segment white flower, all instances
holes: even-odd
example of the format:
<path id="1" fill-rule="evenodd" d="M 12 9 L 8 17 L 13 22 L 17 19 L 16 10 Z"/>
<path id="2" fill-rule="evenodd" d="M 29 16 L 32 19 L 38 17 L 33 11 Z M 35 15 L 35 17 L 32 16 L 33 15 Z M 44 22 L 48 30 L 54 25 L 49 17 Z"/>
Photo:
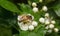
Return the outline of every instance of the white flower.
<path id="1" fill-rule="evenodd" d="M 39 24 L 35 21 L 32 21 L 32 25 L 35 27 Z"/>
<path id="2" fill-rule="evenodd" d="M 34 13 L 38 12 L 38 8 L 36 7 L 34 7 L 33 10 L 33 12 L 36 12 Z"/>
<path id="3" fill-rule="evenodd" d="M 47 11 L 48 10 L 47 6 L 43 6 L 42 9 L 43 11 Z"/>
<path id="4" fill-rule="evenodd" d="M 20 24 L 20 29 L 24 31 L 27 31 L 28 29 L 28 25 L 26 24 L 22 24 L 21 26 Z"/>
<path id="5" fill-rule="evenodd" d="M 32 25 L 30 25 L 29 28 L 29 30 L 32 30 L 30 31 L 34 30 L 34 26 Z"/>
<path id="6" fill-rule="evenodd" d="M 39 0 L 39 2 L 43 2 L 43 0 Z"/>
<path id="7" fill-rule="evenodd" d="M 54 28 L 54 31 L 57 32 L 59 31 L 58 28 Z"/>
<path id="8" fill-rule="evenodd" d="M 50 24 L 50 23 L 49 19 L 46 19 L 45 22 L 46 26 L 48 24 Z"/>
<path id="9" fill-rule="evenodd" d="M 18 17 L 18 24 L 21 30 L 26 31 L 28 30 L 29 25 L 31 25 L 32 21 L 32 15 L 28 14 L 30 15 L 26 14 L 24 14 L 19 16 Z"/>
<path id="10" fill-rule="evenodd" d="M 49 13 L 47 13 L 46 12 L 45 17 L 49 17 Z"/>
<path id="11" fill-rule="evenodd" d="M 33 7 L 36 7 L 37 5 L 34 1 L 32 4 Z"/>
<path id="12" fill-rule="evenodd" d="M 55 23 L 54 19 L 53 21 L 51 21 L 52 24 L 56 24 Z"/>
<path id="13" fill-rule="evenodd" d="M 44 21 L 46 20 L 42 17 L 38 20 L 42 23 L 46 22 Z"/>
<path id="14" fill-rule="evenodd" d="M 45 29 L 49 29 L 49 26 L 46 26 Z"/>
<path id="15" fill-rule="evenodd" d="M 53 31 L 51 30 L 46 31 L 50 33 Z"/>
<path id="16" fill-rule="evenodd" d="M 54 26 L 55 25 L 51 24 L 49 26 L 50 29 L 54 28 Z"/>
<path id="17" fill-rule="evenodd" d="M 34 18 L 35 17 L 30 14 L 24 14 L 19 16 L 18 17 L 18 24 L 21 30 L 25 31 L 30 30 L 34 30 L 34 27 L 36 27 L 38 23 L 35 21 L 33 21 Z"/>

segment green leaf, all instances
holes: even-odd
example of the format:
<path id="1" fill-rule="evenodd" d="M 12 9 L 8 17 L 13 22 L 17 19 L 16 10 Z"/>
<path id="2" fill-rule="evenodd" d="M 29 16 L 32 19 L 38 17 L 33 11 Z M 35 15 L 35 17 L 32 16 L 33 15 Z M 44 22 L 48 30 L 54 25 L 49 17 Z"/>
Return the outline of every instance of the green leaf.
<path id="1" fill-rule="evenodd" d="M 27 35 L 29 36 L 37 36 L 37 34 L 33 32 L 32 32 Z"/>
<path id="2" fill-rule="evenodd" d="M 55 13 L 60 17 L 60 9 L 59 7 L 56 11 L 55 9 Z"/>
<path id="3" fill-rule="evenodd" d="M 13 3 L 6 0 L 0 0 L 0 6 L 1 6 L 6 9 L 13 12 L 20 12 L 20 11 L 17 7 L 17 6 L 13 4 Z"/>
<path id="4" fill-rule="evenodd" d="M 44 36 L 45 35 L 44 30 L 44 26 L 43 25 L 39 25 L 35 30 L 36 31 L 38 32 L 36 32 L 38 36 Z"/>
<path id="5" fill-rule="evenodd" d="M 21 13 L 21 14 L 25 13 L 23 14 L 28 13 L 32 13 L 33 12 L 31 6 L 30 6 L 26 4 L 22 4 L 24 3 L 20 4 L 17 5 L 19 5 L 22 12 Z"/>
<path id="6" fill-rule="evenodd" d="M 20 36 L 28 36 L 28 33 L 30 32 L 26 31 L 20 31 L 19 34 L 20 32 Z"/>
<path id="7" fill-rule="evenodd" d="M 0 26 L 0 36 L 12 36 L 12 32 L 10 28 L 6 28 L 2 26 Z"/>
<path id="8" fill-rule="evenodd" d="M 55 12 L 60 18 L 60 2 L 58 2 L 56 6 L 55 4 L 53 8 Z"/>

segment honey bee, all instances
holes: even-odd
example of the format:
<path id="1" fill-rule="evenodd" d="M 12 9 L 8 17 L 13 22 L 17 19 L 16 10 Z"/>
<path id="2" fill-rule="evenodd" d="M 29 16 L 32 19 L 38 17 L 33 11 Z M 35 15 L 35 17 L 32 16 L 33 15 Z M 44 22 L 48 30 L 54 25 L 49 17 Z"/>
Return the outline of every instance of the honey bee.
<path id="1" fill-rule="evenodd" d="M 19 22 L 23 22 L 25 24 L 26 23 L 30 23 L 28 22 L 32 21 L 32 16 L 28 15 L 20 15 L 23 17 L 19 18 L 22 20 Z"/>

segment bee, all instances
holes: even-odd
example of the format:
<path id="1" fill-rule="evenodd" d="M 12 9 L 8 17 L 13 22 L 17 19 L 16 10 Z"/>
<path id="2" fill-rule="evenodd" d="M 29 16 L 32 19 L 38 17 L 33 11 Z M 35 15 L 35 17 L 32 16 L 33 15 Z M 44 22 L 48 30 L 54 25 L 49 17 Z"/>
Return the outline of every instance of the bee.
<path id="1" fill-rule="evenodd" d="M 32 16 L 28 15 L 20 15 L 23 16 L 19 19 L 22 19 L 18 22 L 23 22 L 25 24 L 30 22 L 31 20 L 32 22 Z"/>

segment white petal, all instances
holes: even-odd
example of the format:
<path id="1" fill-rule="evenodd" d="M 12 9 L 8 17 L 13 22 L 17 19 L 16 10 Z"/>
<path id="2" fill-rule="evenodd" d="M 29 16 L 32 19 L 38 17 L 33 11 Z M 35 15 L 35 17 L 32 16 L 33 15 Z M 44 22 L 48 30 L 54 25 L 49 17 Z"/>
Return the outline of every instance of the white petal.
<path id="1" fill-rule="evenodd" d="M 26 24 L 22 24 L 20 27 L 21 30 L 26 31 L 28 30 L 28 25 Z"/>
<path id="2" fill-rule="evenodd" d="M 54 28 L 54 26 L 55 25 L 51 24 L 49 26 L 50 29 Z"/>
<path id="3" fill-rule="evenodd" d="M 20 16 L 19 15 L 17 19 L 20 20 Z"/>
<path id="4" fill-rule="evenodd" d="M 42 17 L 38 20 L 42 23 L 46 22 L 44 21 L 46 20 Z"/>
<path id="5" fill-rule="evenodd" d="M 19 22 L 21 23 L 18 22 L 19 28 L 22 24 L 23 24 L 23 22 Z"/>
<path id="6" fill-rule="evenodd" d="M 29 30 L 32 30 L 30 31 L 34 30 L 34 26 L 32 25 L 30 25 L 29 28 Z"/>
<path id="7" fill-rule="evenodd" d="M 22 16 L 18 16 L 17 20 L 18 18 L 18 21 L 20 21 Z"/>
<path id="8" fill-rule="evenodd" d="M 48 10 L 47 6 L 43 6 L 42 9 L 43 11 L 47 11 Z"/>
<path id="9" fill-rule="evenodd" d="M 38 24 L 36 21 L 33 21 L 32 24 L 35 28 Z"/>
<path id="10" fill-rule="evenodd" d="M 32 21 L 34 18 L 34 16 L 32 16 Z"/>
<path id="11" fill-rule="evenodd" d="M 34 13 L 38 12 L 38 8 L 36 7 L 34 7 L 33 10 L 33 12 L 36 12 Z"/>

